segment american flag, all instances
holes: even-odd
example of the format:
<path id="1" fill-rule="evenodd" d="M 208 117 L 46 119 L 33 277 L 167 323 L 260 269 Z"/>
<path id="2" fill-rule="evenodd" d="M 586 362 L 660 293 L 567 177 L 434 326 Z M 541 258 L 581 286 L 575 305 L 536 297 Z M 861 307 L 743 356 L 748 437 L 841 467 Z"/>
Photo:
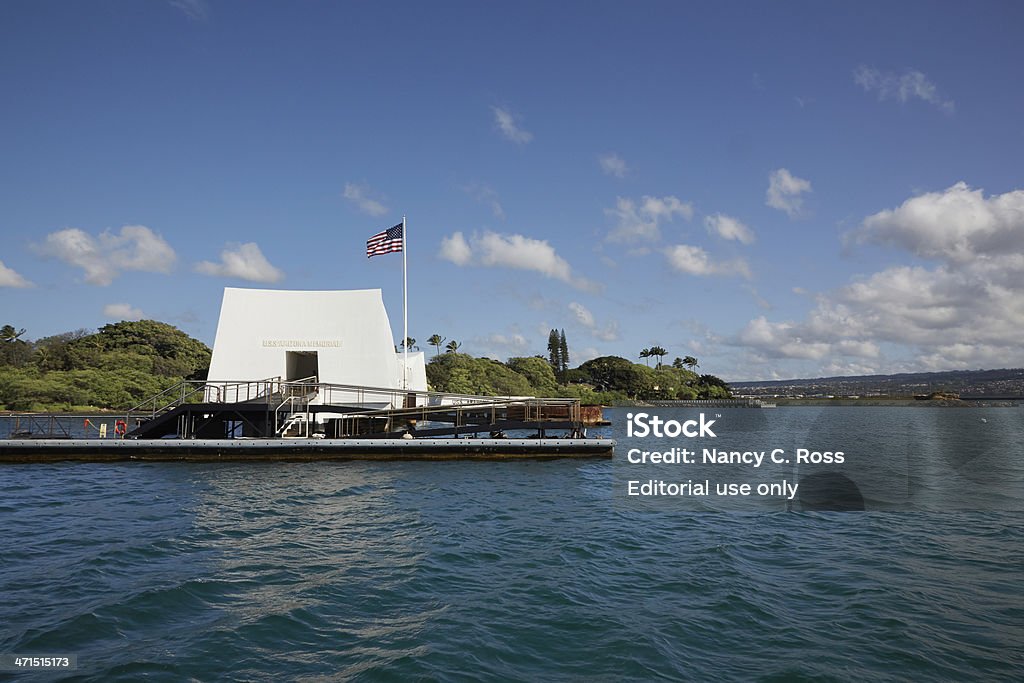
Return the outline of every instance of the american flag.
<path id="1" fill-rule="evenodd" d="M 375 235 L 367 240 L 367 257 L 395 252 L 401 252 L 403 249 L 403 224 L 398 224 L 388 229 Z"/>

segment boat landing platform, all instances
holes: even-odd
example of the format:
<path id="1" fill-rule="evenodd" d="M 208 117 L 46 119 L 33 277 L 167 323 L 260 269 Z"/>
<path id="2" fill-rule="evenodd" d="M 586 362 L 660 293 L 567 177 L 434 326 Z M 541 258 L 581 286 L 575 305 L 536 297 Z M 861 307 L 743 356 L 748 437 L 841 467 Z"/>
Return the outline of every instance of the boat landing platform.
<path id="1" fill-rule="evenodd" d="M 564 458 L 611 458 L 615 440 L 595 438 L 459 438 L 443 439 L 437 438 L 405 439 L 401 438 L 341 439 L 238 438 L 233 439 L 63 439 L 32 438 L 0 440 L 0 463 L 19 463 L 152 461 L 159 462 L 184 461 L 192 462 L 263 461 L 444 460 L 487 460 L 494 461 L 523 459 L 544 460 Z"/>

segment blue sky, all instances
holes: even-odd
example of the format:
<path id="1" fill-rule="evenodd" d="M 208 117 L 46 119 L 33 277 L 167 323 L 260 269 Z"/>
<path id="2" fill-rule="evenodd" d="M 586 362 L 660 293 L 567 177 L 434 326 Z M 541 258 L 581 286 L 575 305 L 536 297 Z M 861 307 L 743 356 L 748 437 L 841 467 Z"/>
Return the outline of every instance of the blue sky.
<path id="1" fill-rule="evenodd" d="M 167 321 L 212 345 L 223 286 L 311 289 L 382 288 L 397 340 L 401 333 L 401 255 L 365 258 L 365 239 L 409 216 L 410 333 L 423 346 L 433 332 L 462 343 L 464 352 L 501 358 L 545 352 L 548 329 L 565 328 L 573 364 L 605 353 L 633 357 L 652 344 L 699 358 L 702 369 L 732 380 L 1024 365 L 1024 92 L 1019 75 L 1024 59 L 1024 6 L 1016 2 L 941 3 L 453 2 L 432 3 L 242 2 L 205 0 L 54 2 L 0 2 L 0 291 L 3 319 L 34 338 L 141 316 Z"/>

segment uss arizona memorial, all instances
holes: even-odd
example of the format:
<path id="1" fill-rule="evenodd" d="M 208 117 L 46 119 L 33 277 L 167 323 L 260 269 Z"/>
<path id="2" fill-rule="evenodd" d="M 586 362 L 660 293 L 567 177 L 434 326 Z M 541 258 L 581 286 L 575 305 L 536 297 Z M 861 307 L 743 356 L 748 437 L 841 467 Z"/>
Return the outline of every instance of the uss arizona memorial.
<path id="1" fill-rule="evenodd" d="M 611 457 L 614 441 L 586 438 L 579 399 L 475 396 L 428 391 L 423 352 L 397 352 L 380 289 L 341 291 L 297 291 L 226 288 L 224 296 L 207 380 L 186 380 L 132 409 L 114 425 L 115 438 L 52 438 L 53 417 L 47 438 L 10 439 L 0 449 L 0 460 L 17 462 L 149 460 L 397 459 Z M 525 436 L 506 438 L 517 431 Z"/>
<path id="2" fill-rule="evenodd" d="M 424 352 L 398 352 L 393 341 L 392 331 L 380 289 L 324 291 L 305 291 L 225 288 L 207 382 L 213 386 L 260 378 L 279 377 L 286 381 L 311 380 L 320 383 L 427 392 Z M 323 402 L 324 396 L 317 396 L 311 403 Z"/>

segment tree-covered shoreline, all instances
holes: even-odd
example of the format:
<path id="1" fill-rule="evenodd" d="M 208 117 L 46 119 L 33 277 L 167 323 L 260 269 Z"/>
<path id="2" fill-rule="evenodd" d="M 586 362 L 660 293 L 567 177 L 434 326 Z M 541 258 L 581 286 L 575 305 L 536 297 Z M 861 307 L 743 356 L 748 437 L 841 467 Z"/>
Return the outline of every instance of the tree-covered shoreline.
<path id="1" fill-rule="evenodd" d="M 640 358 L 658 357 L 658 362 L 654 368 L 617 356 L 603 356 L 586 361 L 575 368 L 570 368 L 568 347 L 564 330 L 551 329 L 548 337 L 547 356 L 513 357 L 504 362 L 489 358 L 479 358 L 458 352 L 459 344 L 450 342 L 445 353 L 440 353 L 441 335 L 434 334 L 429 341 L 437 350 L 426 366 L 428 382 L 431 388 L 437 391 L 466 394 L 579 398 L 583 403 L 608 405 L 631 404 L 654 400 L 678 400 L 731 398 L 730 389 L 724 381 L 714 375 L 697 373 L 698 361 L 693 356 L 677 357 L 670 366 L 660 361 L 669 351 L 659 346 L 641 351 Z"/>
<path id="2" fill-rule="evenodd" d="M 23 339 L 25 332 L 6 324 L 0 331 L 0 409 L 14 411 L 127 410 L 185 379 L 204 379 L 209 366 L 211 351 L 206 345 L 168 324 L 151 320 L 115 322 L 104 326 L 94 333 L 83 329 L 30 341 Z"/>
<path id="3" fill-rule="evenodd" d="M 6 324 L 0 331 L 0 411 L 62 411 L 127 410 L 186 379 L 205 379 L 212 354 L 206 345 L 168 324 L 150 320 L 108 324 L 94 332 L 79 330 L 32 341 L 24 340 L 25 331 Z M 435 391 L 481 395 L 579 398 L 583 403 L 613 405 L 659 400 L 732 397 L 726 383 L 713 375 L 696 373 L 697 360 L 690 356 L 652 367 L 617 356 L 602 356 L 571 369 L 564 331 L 551 330 L 547 358 L 541 355 L 508 358 L 505 362 L 460 352 L 461 344 L 451 339 L 441 352 L 445 338 L 435 334 L 427 341 L 435 350 L 426 367 L 429 388 Z M 662 357 L 668 352 L 659 346 L 641 351 L 641 358 Z M 416 340 L 405 341 L 411 349 Z"/>
<path id="4" fill-rule="evenodd" d="M 732 398 L 726 382 L 712 375 L 700 375 L 684 368 L 664 365 L 653 369 L 617 356 L 604 356 L 587 361 L 576 367 L 562 371 L 563 381 L 559 381 L 551 364 L 542 357 L 514 357 L 503 363 L 490 358 L 478 358 L 462 353 L 443 353 L 432 358 L 426 366 L 428 381 L 433 390 L 471 394 L 579 398 L 583 403 L 610 405 L 641 403 L 652 400 Z"/>

